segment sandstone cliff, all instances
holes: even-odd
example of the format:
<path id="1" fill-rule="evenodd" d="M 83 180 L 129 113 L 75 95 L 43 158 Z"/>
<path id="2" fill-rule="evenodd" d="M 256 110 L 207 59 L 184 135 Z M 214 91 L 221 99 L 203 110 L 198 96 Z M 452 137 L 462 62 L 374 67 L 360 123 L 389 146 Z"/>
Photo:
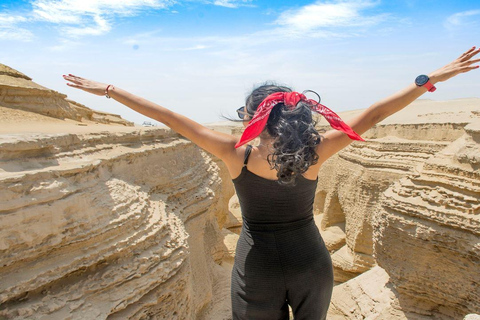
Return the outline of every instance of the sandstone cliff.
<path id="1" fill-rule="evenodd" d="M 228 274 L 220 265 L 225 251 L 217 218 L 227 211 L 228 199 L 222 200 L 223 190 L 218 166 L 203 152 L 188 141 L 166 129 L 124 127 L 129 123 L 114 115 L 102 122 L 89 116 L 101 114 L 68 100 L 64 96 L 35 84 L 26 76 L 4 67 L 1 82 L 0 123 L 4 124 L 0 140 L 0 319 L 202 319 L 210 308 L 213 297 L 225 297 L 229 287 Z M 42 126 L 31 127 L 40 121 Z"/>
<path id="2" fill-rule="evenodd" d="M 2 139 L 0 146 L 2 153 L 0 192 L 2 235 L 0 239 L 0 304 L 0 315 L 9 318 L 23 318 L 76 319 L 139 319 L 152 315 L 165 319 L 192 319 L 212 298 L 212 278 L 216 274 L 215 261 L 219 262 L 223 255 L 220 234 L 215 217 L 217 211 L 226 211 L 213 195 L 220 189 L 221 181 L 216 173 L 219 169 L 204 153 L 187 141 L 179 139 L 166 130 L 156 129 L 141 134 L 137 131 L 116 134 L 94 133 L 86 135 L 58 134 L 53 137 L 13 137 Z"/>
<path id="3" fill-rule="evenodd" d="M 478 313 L 480 309 L 480 286 L 478 282 L 478 271 L 480 267 L 480 164 L 478 156 L 480 152 L 480 99 L 462 99 L 448 102 L 418 101 L 369 130 L 366 143 L 355 142 L 325 163 L 321 170 L 318 203 L 323 236 L 330 240 L 336 280 L 343 283 L 335 288 L 330 313 L 331 318 L 424 319 L 462 319 L 467 313 Z"/>
<path id="4" fill-rule="evenodd" d="M 133 126 L 132 122 L 127 121 L 116 115 L 103 112 L 95 111 L 85 106 L 71 100 L 66 99 L 66 95 L 42 86 L 32 81 L 32 79 L 20 72 L 0 63 L 0 107 L 1 109 L 0 118 L 2 122 L 12 124 L 15 120 L 25 122 L 36 117 L 31 112 L 42 115 L 59 119 L 69 119 L 84 122 L 92 122 L 110 124 L 110 123 L 121 124 L 127 126 Z M 6 110 L 2 108 L 9 108 L 14 110 Z M 29 111 L 27 113 L 20 111 Z"/>

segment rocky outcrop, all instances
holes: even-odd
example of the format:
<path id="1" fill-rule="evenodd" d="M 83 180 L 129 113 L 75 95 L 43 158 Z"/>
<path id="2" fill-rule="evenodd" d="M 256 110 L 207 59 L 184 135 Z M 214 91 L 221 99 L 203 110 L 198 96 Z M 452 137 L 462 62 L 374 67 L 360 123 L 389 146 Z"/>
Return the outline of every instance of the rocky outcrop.
<path id="1" fill-rule="evenodd" d="M 323 182 L 319 188 L 317 202 L 321 231 L 332 254 L 336 281 L 342 283 L 335 288 L 329 314 L 332 318 L 419 319 L 459 319 L 472 312 L 479 312 L 480 288 L 477 281 L 480 258 L 480 192 L 479 159 L 480 150 L 479 117 L 480 103 L 479 99 L 463 99 L 449 104 L 420 101 L 399 112 L 398 118 L 393 117 L 369 130 L 364 136 L 370 139 L 365 143 L 355 142 L 327 161 L 321 169 L 319 180 Z M 345 230 L 344 241 L 339 235 L 339 230 Z M 338 249 L 343 240 L 346 244 Z M 334 227 L 337 235 L 332 237 Z M 428 107 L 435 105 L 434 111 Z M 456 115 L 450 109 L 456 109 Z"/>
<path id="2" fill-rule="evenodd" d="M 32 112 L 59 119 L 70 119 L 81 122 L 91 122 L 111 124 L 119 124 L 127 126 L 133 126 L 133 123 L 125 120 L 117 115 L 95 111 L 87 107 L 70 100 L 66 99 L 66 95 L 42 86 L 32 81 L 32 79 L 24 74 L 5 65 L 0 64 L 0 107 Z"/>
<path id="3" fill-rule="evenodd" d="M 329 310 L 329 315 L 328 319 L 336 320 L 349 319 L 390 319 L 405 320 L 410 318 L 401 309 L 399 305 L 395 290 L 388 285 L 389 281 L 389 276 L 387 272 L 379 266 L 376 266 L 351 280 L 343 283 L 334 287 L 333 294 L 333 300 Z M 417 317 L 413 318 L 411 319 L 419 319 Z"/>
<path id="4" fill-rule="evenodd" d="M 225 223 L 229 200 L 234 192 L 218 159 L 213 159 L 190 142 L 164 128 L 135 128 L 119 116 L 95 111 L 68 99 L 64 95 L 36 84 L 27 75 L 0 64 L 0 121 L 2 128 L 0 139 L 0 298 L 0 318 L 5 319 L 209 319 L 212 312 L 229 314 L 229 273 L 222 265 L 226 251 L 220 227 Z"/>
<path id="5" fill-rule="evenodd" d="M 416 166 L 446 146 L 449 142 L 427 141 L 411 141 L 390 136 L 376 139 L 371 139 L 364 143 L 353 143 L 348 147 L 322 165 L 319 175 L 319 186 L 317 192 L 317 208 L 323 215 L 321 227 L 326 233 L 335 228 L 344 232 L 344 245 L 341 249 L 337 247 L 338 241 L 329 245 L 329 249 L 333 252 L 332 259 L 334 265 L 335 281 L 344 282 L 371 268 L 375 263 L 373 256 L 373 244 L 371 219 L 374 212 L 378 211 L 379 197 L 389 186 L 392 182 L 408 174 Z M 325 237 L 331 239 L 330 235 Z"/>
<path id="6" fill-rule="evenodd" d="M 480 286 L 478 285 L 480 261 L 480 121 L 464 126 L 465 134 L 424 162 L 418 171 L 394 182 L 384 193 L 380 208 L 373 217 L 375 252 L 377 263 L 389 273 L 392 282 L 400 294 L 399 301 L 403 310 L 411 310 L 417 313 L 444 319 L 459 318 L 468 313 L 478 312 L 480 305 Z"/>
<path id="7" fill-rule="evenodd" d="M 219 264 L 223 257 L 223 243 L 216 217 L 226 204 L 221 204 L 215 196 L 222 187 L 217 165 L 203 152 L 186 140 L 180 139 L 163 128 L 141 133 L 133 129 L 122 134 L 94 133 L 85 135 L 63 134 L 49 136 L 21 135 L 2 138 L 0 144 L 2 158 L 0 164 L 0 222 L 2 229 L 0 240 L 0 318 L 56 319 L 139 319 L 150 317 L 161 319 L 190 319 L 200 315 L 212 299 L 215 279 L 219 277 Z"/>

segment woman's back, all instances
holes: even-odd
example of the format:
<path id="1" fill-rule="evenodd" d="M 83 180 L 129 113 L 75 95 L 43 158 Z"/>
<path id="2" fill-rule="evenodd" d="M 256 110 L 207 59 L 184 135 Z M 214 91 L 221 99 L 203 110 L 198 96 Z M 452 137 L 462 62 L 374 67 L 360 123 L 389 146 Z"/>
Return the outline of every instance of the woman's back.
<path id="1" fill-rule="evenodd" d="M 281 223 L 290 222 L 307 219 L 311 219 L 313 215 L 313 206 L 315 194 L 318 179 L 310 180 L 299 174 L 295 186 L 279 184 L 276 179 L 269 179 L 265 177 L 265 169 L 264 165 L 268 163 L 264 159 L 262 164 L 259 156 L 255 168 L 257 173 L 252 172 L 249 168 L 252 156 L 252 148 L 249 144 L 246 149 L 244 165 L 240 174 L 237 178 L 232 179 L 238 196 L 243 216 L 250 223 Z"/>

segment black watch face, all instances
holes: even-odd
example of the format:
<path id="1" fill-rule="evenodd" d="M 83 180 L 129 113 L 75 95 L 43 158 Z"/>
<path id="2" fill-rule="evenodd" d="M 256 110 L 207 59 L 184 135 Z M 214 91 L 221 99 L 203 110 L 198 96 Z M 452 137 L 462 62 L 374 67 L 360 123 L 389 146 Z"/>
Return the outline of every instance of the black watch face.
<path id="1" fill-rule="evenodd" d="M 428 82 L 429 78 L 427 75 L 421 75 L 416 78 L 415 82 L 417 86 L 422 86 L 426 84 Z"/>

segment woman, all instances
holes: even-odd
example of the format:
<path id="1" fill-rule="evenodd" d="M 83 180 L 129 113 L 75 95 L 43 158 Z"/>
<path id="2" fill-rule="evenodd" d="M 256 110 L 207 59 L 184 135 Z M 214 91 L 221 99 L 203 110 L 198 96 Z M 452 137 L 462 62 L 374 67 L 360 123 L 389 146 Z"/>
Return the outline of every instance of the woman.
<path id="1" fill-rule="evenodd" d="M 70 86 L 98 95 L 105 95 L 145 115 L 161 122 L 225 162 L 232 179 L 240 201 L 244 223 L 237 247 L 232 276 L 231 290 L 233 319 L 288 319 L 288 304 L 292 308 L 295 319 L 325 319 L 330 302 L 333 286 L 333 272 L 330 256 L 313 220 L 313 205 L 319 168 L 327 159 L 350 144 L 352 140 L 363 140 L 360 135 L 382 120 L 405 107 L 426 92 L 435 90 L 434 85 L 458 75 L 478 68 L 479 59 L 472 59 L 480 50 L 473 47 L 452 62 L 426 76 L 422 75 L 404 89 L 374 104 L 357 116 L 345 123 L 334 113 L 327 108 L 286 87 L 271 85 L 264 85 L 254 90 L 247 99 L 245 106 L 237 110 L 246 128 L 240 140 L 233 136 L 211 130 L 185 117 L 114 86 L 96 82 L 72 75 L 64 76 Z M 334 128 L 321 135 L 315 130 L 312 115 L 312 110 L 322 114 Z M 261 138 L 258 146 L 244 145 L 257 136 Z"/>

